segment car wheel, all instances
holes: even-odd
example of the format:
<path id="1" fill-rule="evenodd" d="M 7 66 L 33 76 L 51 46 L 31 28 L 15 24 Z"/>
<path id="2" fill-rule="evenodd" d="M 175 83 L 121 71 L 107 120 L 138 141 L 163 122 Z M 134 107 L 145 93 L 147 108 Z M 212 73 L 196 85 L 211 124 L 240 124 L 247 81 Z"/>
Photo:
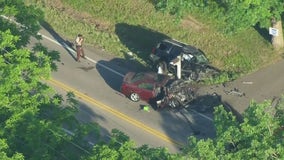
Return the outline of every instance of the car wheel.
<path id="1" fill-rule="evenodd" d="M 136 93 L 131 93 L 130 98 L 132 101 L 137 102 L 140 100 L 140 96 Z"/>
<path id="2" fill-rule="evenodd" d="M 168 105 L 172 108 L 176 108 L 180 107 L 180 102 L 175 98 L 171 98 L 173 99 L 169 100 L 169 104 Z"/>

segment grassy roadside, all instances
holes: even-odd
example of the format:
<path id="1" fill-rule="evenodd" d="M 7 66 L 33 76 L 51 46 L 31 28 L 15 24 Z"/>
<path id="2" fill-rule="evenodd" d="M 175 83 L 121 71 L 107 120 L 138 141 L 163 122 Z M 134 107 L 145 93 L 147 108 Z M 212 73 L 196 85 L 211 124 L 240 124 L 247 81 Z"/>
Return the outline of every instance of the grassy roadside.
<path id="1" fill-rule="evenodd" d="M 204 51 L 213 65 L 223 70 L 245 74 L 255 70 L 276 60 L 280 56 L 273 51 L 271 45 L 253 28 L 238 34 L 230 36 L 226 36 L 214 30 L 212 23 L 216 24 L 212 21 L 198 17 L 198 21 L 192 17 L 185 18 L 180 24 L 176 24 L 174 17 L 158 12 L 156 12 L 152 4 L 145 0 L 104 0 L 86 0 L 82 1 L 70 0 L 60 0 L 46 1 L 30 0 L 30 2 L 35 3 L 43 9 L 45 13 L 46 21 L 54 30 L 67 39 L 73 40 L 75 36 L 78 32 L 82 33 L 86 38 L 86 42 L 90 45 L 96 46 L 106 50 L 115 56 L 124 57 L 126 52 L 133 52 L 137 60 L 142 64 L 147 65 L 148 56 L 155 44 L 162 39 L 167 38 L 173 38 L 195 46 Z"/>

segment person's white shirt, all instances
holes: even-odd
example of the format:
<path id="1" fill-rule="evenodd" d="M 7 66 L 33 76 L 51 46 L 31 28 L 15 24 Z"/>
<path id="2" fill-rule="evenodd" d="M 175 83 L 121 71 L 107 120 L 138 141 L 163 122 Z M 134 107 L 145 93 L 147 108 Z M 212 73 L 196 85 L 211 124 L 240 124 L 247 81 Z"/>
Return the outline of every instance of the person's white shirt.
<path id="1" fill-rule="evenodd" d="M 82 46 L 82 44 L 83 38 L 78 36 L 77 35 L 75 42 L 76 40 L 76 45 L 81 46 Z"/>

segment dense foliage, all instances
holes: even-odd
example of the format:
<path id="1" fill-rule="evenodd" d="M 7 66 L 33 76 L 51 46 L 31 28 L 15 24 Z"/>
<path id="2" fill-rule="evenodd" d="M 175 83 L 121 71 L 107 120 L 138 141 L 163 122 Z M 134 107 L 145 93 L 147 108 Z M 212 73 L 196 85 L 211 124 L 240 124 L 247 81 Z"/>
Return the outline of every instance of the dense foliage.
<path id="1" fill-rule="evenodd" d="M 283 141 L 284 131 L 284 113 L 284 101 L 283 99 L 274 104 L 270 101 L 266 101 L 261 104 L 251 103 L 249 107 L 244 113 L 241 121 L 238 121 L 234 115 L 230 112 L 225 111 L 223 107 L 218 107 L 215 111 L 215 117 L 214 121 L 217 131 L 217 135 L 216 139 L 201 140 L 199 141 L 193 137 L 189 137 L 189 144 L 185 152 L 189 158 L 206 159 L 236 159 L 240 160 L 245 159 L 284 159 L 284 145 Z"/>
<path id="2" fill-rule="evenodd" d="M 202 10 L 204 15 L 207 16 L 218 19 L 219 23 L 223 23 L 224 24 L 218 27 L 222 27 L 224 32 L 228 33 L 242 30 L 247 29 L 258 24 L 262 27 L 268 28 L 271 24 L 271 20 L 274 19 L 275 21 L 281 19 L 281 15 L 284 10 L 283 0 L 276 0 L 262 1 L 258 0 L 254 1 L 245 0 L 237 1 L 231 1 L 223 0 L 219 1 L 213 0 L 202 0 L 198 1 L 186 0 L 155 0 L 154 3 L 157 9 L 160 10 L 165 11 L 177 16 L 179 19 L 187 15 L 187 14 Z"/>
<path id="3" fill-rule="evenodd" d="M 38 43 L 31 51 L 25 47 L 29 42 L 31 36 L 41 38 L 36 34 L 40 28 L 39 22 L 43 17 L 43 13 L 39 10 L 32 6 L 26 7 L 22 1 L 0 1 L 1 6 L 6 6 L 0 12 L 0 24 L 1 28 L 0 33 L 0 96 L 0 127 L 1 159 L 35 159 L 78 159 L 81 155 L 86 154 L 85 151 L 79 150 L 74 144 L 81 146 L 87 144 L 83 140 L 84 135 L 88 132 L 79 123 L 74 116 L 77 110 L 73 94 L 68 94 L 66 106 L 62 107 L 63 100 L 61 96 L 54 93 L 49 86 L 42 82 L 44 79 L 48 78 L 53 66 L 52 60 L 58 60 L 58 53 L 54 51 L 50 51 Z M 68 135 L 62 128 L 63 125 L 70 129 L 74 127 L 79 130 L 72 136 Z M 77 152 L 70 152 L 75 149 Z"/>

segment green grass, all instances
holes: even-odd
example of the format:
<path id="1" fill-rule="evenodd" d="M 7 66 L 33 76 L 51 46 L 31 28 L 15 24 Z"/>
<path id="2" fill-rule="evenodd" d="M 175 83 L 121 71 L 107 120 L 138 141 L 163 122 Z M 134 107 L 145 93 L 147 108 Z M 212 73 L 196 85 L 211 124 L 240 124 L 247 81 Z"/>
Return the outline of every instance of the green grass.
<path id="1" fill-rule="evenodd" d="M 195 46 L 205 52 L 206 55 L 214 66 L 231 73 L 245 74 L 255 70 L 275 60 L 279 55 L 274 52 L 270 43 L 263 38 L 256 30 L 252 28 L 241 33 L 233 35 L 224 35 L 214 29 L 218 25 L 218 21 L 209 20 L 196 13 L 195 18 L 187 17 L 180 23 L 176 24 L 175 17 L 156 11 L 150 2 L 146 0 L 86 0 L 82 1 L 74 0 L 54 0 L 53 2 L 45 1 L 45 5 L 41 1 L 37 1 L 45 12 L 46 21 L 57 32 L 64 37 L 73 40 L 77 33 L 82 33 L 86 38 L 86 42 L 90 45 L 96 46 L 106 50 L 115 56 L 124 57 L 124 53 L 130 51 L 134 53 L 137 60 L 142 64 L 147 65 L 148 55 L 159 40 L 166 38 L 173 38 Z"/>

